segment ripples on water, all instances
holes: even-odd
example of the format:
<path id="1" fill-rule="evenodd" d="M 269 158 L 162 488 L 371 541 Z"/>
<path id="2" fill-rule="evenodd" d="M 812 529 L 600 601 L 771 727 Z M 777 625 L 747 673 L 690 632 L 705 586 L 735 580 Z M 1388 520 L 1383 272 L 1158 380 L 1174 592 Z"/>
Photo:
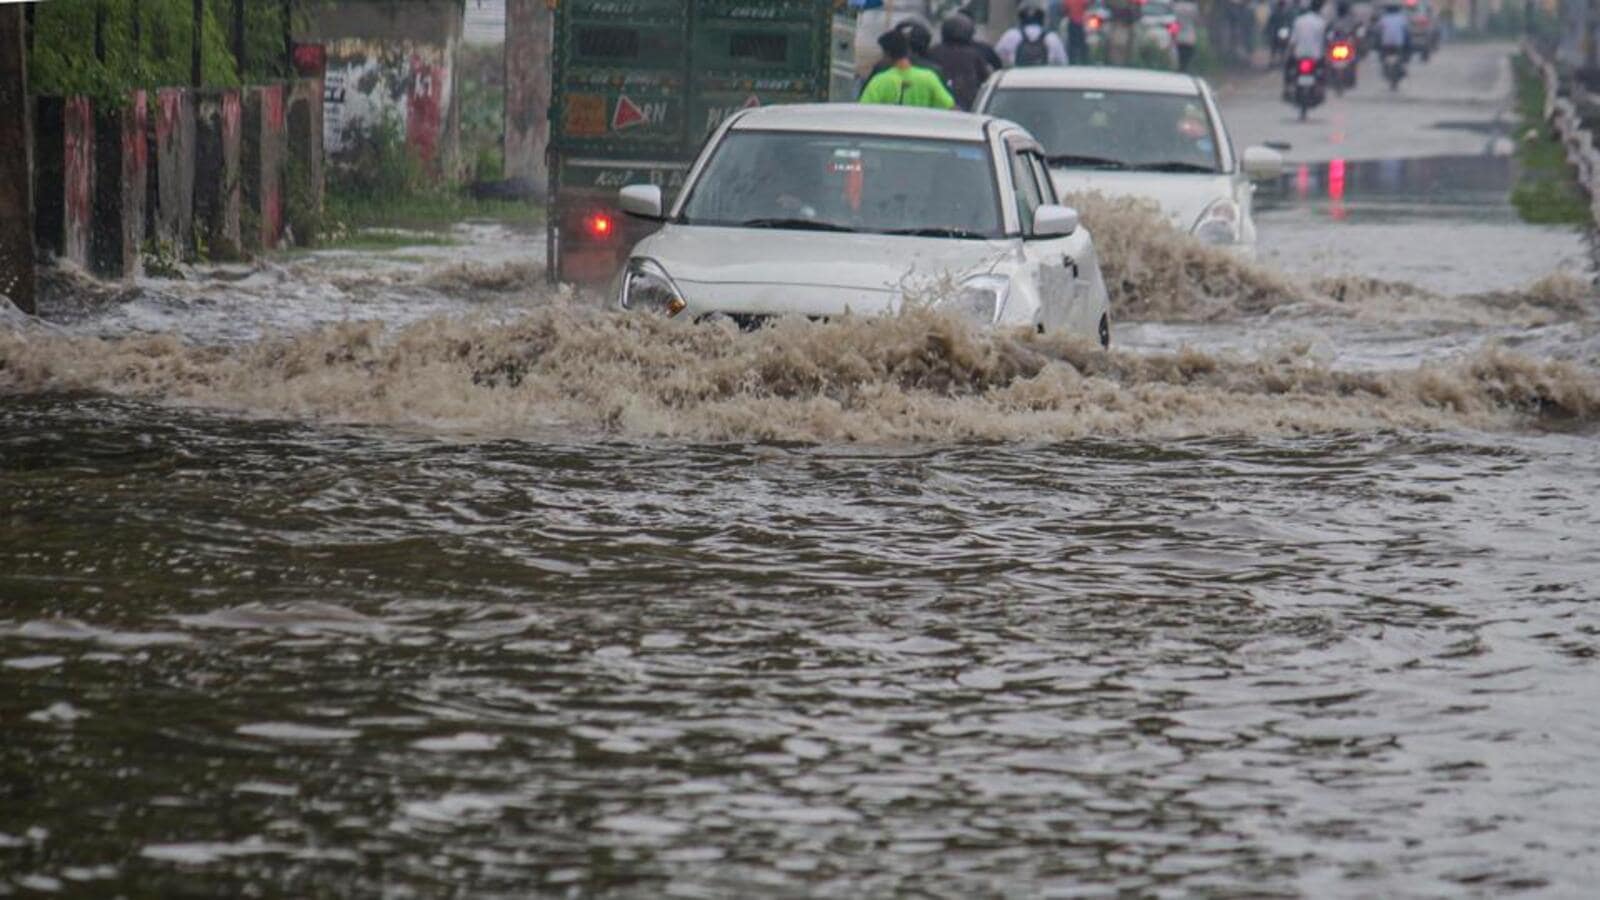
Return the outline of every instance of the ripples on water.
<path id="1" fill-rule="evenodd" d="M 1592 436 L 1368 435 L 857 449 L 607 441 L 467 440 L 238 420 L 108 399 L 38 396 L 0 405 L 0 879 L 34 889 L 133 882 L 150 894 L 230 895 L 266 883 L 288 893 L 521 894 L 531 889 L 645 896 L 1120 893 L 1382 895 L 1533 888 L 1580 894 L 1596 857 L 1595 584 L 1600 583 L 1600 461 Z"/>

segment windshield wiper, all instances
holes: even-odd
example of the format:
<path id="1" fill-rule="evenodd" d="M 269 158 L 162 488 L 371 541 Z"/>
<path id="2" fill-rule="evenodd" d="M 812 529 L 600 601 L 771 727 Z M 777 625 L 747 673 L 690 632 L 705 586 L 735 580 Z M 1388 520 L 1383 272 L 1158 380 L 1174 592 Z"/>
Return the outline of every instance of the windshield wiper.
<path id="1" fill-rule="evenodd" d="M 1216 167 L 1189 162 L 1179 161 L 1163 161 L 1165 162 L 1142 163 L 1129 167 L 1139 171 L 1168 172 L 1192 172 L 1212 174 L 1217 174 Z"/>
<path id="2" fill-rule="evenodd" d="M 1046 163 L 1052 166 L 1081 166 L 1114 169 L 1127 168 L 1126 163 L 1120 160 L 1089 155 L 1067 154 L 1046 156 Z"/>
<path id="3" fill-rule="evenodd" d="M 899 236 L 943 237 L 962 239 L 988 239 L 990 235 L 957 227 L 933 226 L 913 228 L 883 230 L 881 234 Z"/>
<path id="4" fill-rule="evenodd" d="M 847 226 L 829 222 L 797 217 L 795 218 L 761 218 L 748 220 L 737 223 L 737 227 L 786 229 L 853 233 L 857 229 Z"/>

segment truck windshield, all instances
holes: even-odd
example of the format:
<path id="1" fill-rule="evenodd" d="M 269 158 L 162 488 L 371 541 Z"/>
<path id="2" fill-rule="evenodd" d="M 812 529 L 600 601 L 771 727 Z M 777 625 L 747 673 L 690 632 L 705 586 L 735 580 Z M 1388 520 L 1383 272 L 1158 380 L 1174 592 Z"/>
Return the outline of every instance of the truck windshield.
<path id="1" fill-rule="evenodd" d="M 1200 96 L 1146 92 L 1052 88 L 1048 89 L 997 89 L 984 109 L 986 113 L 1015 121 L 1032 133 L 1042 146 L 1052 166 L 1179 172 L 1216 172 L 1220 169 L 1217 142 L 1211 121 Z"/>
<path id="2" fill-rule="evenodd" d="M 978 142 L 804 132 L 733 131 L 725 136 L 691 190 L 680 217 L 684 224 L 906 234 L 958 238 L 998 238 L 1002 234 L 999 199 L 988 149 Z"/>

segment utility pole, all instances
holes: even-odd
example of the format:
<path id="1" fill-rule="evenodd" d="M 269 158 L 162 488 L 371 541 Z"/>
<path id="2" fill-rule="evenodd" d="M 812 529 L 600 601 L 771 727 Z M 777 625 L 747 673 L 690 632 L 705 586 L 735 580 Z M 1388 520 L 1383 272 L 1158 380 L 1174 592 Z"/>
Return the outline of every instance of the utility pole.
<path id="1" fill-rule="evenodd" d="M 525 179 L 542 193 L 549 181 L 546 153 L 550 137 L 549 110 L 551 94 L 553 27 L 552 4 L 547 0 L 506 0 L 504 140 L 503 148 L 504 176 L 509 179 Z"/>
<path id="2" fill-rule="evenodd" d="M 35 285 L 33 228 L 32 118 L 29 114 L 25 15 L 21 4 L 0 5 L 0 146 L 8 149 L 0 155 L 0 292 L 25 313 L 35 313 Z"/>

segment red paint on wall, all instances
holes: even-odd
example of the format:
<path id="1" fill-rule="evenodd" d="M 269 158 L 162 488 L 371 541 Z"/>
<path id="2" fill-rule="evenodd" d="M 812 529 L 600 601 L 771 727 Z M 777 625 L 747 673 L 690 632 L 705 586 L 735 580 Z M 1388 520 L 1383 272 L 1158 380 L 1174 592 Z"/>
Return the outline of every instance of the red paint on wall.
<path id="1" fill-rule="evenodd" d="M 158 148 L 166 148 L 170 146 L 175 132 L 178 128 L 182 101 L 182 93 L 180 89 L 167 88 L 158 91 L 155 127 L 156 140 Z"/>
<path id="2" fill-rule="evenodd" d="M 64 227 L 63 256 L 83 266 L 88 265 L 93 202 L 95 130 L 93 108 L 89 99 L 81 96 L 68 98 L 64 105 Z"/>
<path id="3" fill-rule="evenodd" d="M 413 54 L 411 61 L 411 82 L 407 97 L 407 144 L 419 160 L 431 167 L 436 158 L 443 124 L 444 95 L 449 73 L 445 67 L 427 63 L 417 54 Z"/>
<path id="4" fill-rule="evenodd" d="M 143 198 L 144 174 L 148 165 L 148 142 L 146 138 L 148 122 L 148 108 L 146 91 L 136 90 L 131 93 L 127 110 L 124 117 L 121 137 L 122 147 L 123 184 L 131 191 L 137 191 L 138 197 Z"/>

